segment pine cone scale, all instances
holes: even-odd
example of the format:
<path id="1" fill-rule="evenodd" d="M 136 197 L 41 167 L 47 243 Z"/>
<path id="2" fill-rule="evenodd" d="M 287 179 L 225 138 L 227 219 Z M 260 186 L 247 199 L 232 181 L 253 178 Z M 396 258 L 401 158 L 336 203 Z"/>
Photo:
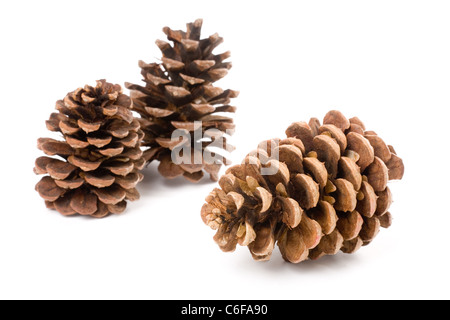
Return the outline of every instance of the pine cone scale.
<path id="1" fill-rule="evenodd" d="M 97 212 L 98 208 L 97 204 L 98 198 L 94 194 L 90 193 L 85 190 L 81 189 L 77 189 L 72 195 L 70 199 L 70 205 L 73 210 L 81 215 L 92 215 Z"/>

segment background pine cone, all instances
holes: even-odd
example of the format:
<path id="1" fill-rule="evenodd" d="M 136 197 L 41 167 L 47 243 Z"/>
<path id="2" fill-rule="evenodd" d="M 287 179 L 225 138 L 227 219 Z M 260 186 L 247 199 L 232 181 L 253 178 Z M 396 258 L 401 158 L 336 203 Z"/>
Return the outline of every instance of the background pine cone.
<path id="1" fill-rule="evenodd" d="M 37 147 L 49 156 L 37 158 L 34 170 L 36 174 L 46 174 L 35 187 L 46 203 L 47 207 L 54 209 L 65 215 L 81 214 L 100 218 L 112 213 L 122 213 L 126 207 L 126 200 L 135 200 L 140 198 L 135 186 L 144 176 L 139 172 L 145 164 L 140 147 L 140 142 L 143 137 L 139 122 L 134 118 L 131 111 L 132 101 L 128 96 L 123 94 L 120 86 L 108 83 L 104 80 L 99 80 L 96 87 L 87 86 L 70 93 L 56 104 L 57 113 L 53 113 L 46 123 L 49 130 L 62 133 L 65 141 L 59 141 L 48 138 L 39 138 Z"/>
<path id="2" fill-rule="evenodd" d="M 242 164 L 230 168 L 219 182 L 221 188 L 213 191 L 207 198 L 202 210 L 203 221 L 217 232 L 214 239 L 224 252 L 234 251 L 237 244 L 248 247 L 255 260 L 269 260 L 276 242 L 284 259 L 293 263 L 335 254 L 340 250 L 346 253 L 353 253 L 373 240 L 381 227 L 388 228 L 391 224 L 392 218 L 388 210 L 392 200 L 391 192 L 387 186 L 388 180 L 401 179 L 404 171 L 403 162 L 396 154 L 392 146 L 387 146 L 375 132 L 365 130 L 364 124 L 357 118 L 347 120 L 339 111 L 331 111 L 325 116 L 323 125 L 315 118 L 308 123 L 300 122 L 292 124 L 286 131 L 288 138 L 283 140 L 276 139 L 262 143 L 257 150 L 248 155 Z M 261 168 L 275 168 L 274 175 L 261 175 Z"/>
<path id="3" fill-rule="evenodd" d="M 215 114 L 219 112 L 235 112 L 235 107 L 229 105 L 230 99 L 238 96 L 238 92 L 231 90 L 224 90 L 211 84 L 224 77 L 231 67 L 231 62 L 223 62 L 230 56 L 229 52 L 216 55 L 211 52 L 224 40 L 216 34 L 204 39 L 200 39 L 202 20 L 187 24 L 187 31 L 175 31 L 167 27 L 162 30 L 173 44 L 159 40 L 155 42 L 163 53 L 162 63 L 155 63 L 147 64 L 141 61 L 139 62 L 145 82 L 145 86 L 136 85 L 127 83 L 126 87 L 132 91 L 131 96 L 134 102 L 134 108 L 141 116 L 141 127 L 145 134 L 142 145 L 150 148 L 144 152 L 144 157 L 149 162 L 156 159 L 160 161 L 159 172 L 167 178 L 173 178 L 182 175 L 190 181 L 197 182 L 204 176 L 203 170 L 209 173 L 212 180 L 217 181 L 221 165 L 228 161 L 223 157 L 218 157 L 219 163 L 206 163 L 201 156 L 205 153 L 196 155 L 193 148 L 195 144 L 199 144 L 199 150 L 204 151 L 210 143 L 218 138 L 222 138 L 228 129 L 230 134 L 234 129 L 233 119 Z M 194 164 L 173 164 L 171 157 L 171 152 L 176 146 L 180 146 L 178 141 L 172 141 L 172 133 L 178 129 L 191 133 L 190 140 L 185 142 L 192 146 L 191 158 L 200 156 L 202 160 Z M 202 121 L 201 132 L 202 138 L 206 137 L 208 141 L 199 141 L 192 133 L 196 128 L 195 121 Z M 220 147 L 228 151 L 234 149 L 224 140 Z M 213 135 L 205 135 L 207 129 L 215 129 L 219 130 Z"/>

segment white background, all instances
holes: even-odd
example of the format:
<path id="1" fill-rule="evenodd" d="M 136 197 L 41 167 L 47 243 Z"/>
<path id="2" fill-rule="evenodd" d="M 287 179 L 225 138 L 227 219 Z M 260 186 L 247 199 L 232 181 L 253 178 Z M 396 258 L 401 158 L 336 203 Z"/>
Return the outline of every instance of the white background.
<path id="1" fill-rule="evenodd" d="M 450 298 L 449 210 L 450 5 L 448 1 L 142 1 L 78 1 L 1 1 L 0 8 L 1 133 L 0 298 L 51 299 L 390 299 Z M 392 227 L 381 232 L 373 243 L 351 256 L 342 254 L 296 265 L 285 264 L 277 251 L 270 263 L 253 262 L 245 247 L 231 254 L 222 253 L 212 239 L 214 233 L 200 220 L 200 209 L 206 196 L 216 186 L 206 180 L 195 186 L 182 180 L 166 181 L 159 176 L 154 165 L 144 170 L 145 180 L 138 186 L 143 199 L 130 205 L 125 214 L 98 220 L 81 217 L 67 218 L 47 209 L 33 187 L 40 178 L 33 174 L 34 159 L 42 154 L 36 148 L 36 138 L 52 135 L 45 129 L 45 121 L 53 110 L 55 102 L 68 92 L 102 78 L 114 83 L 139 82 L 141 77 L 137 63 L 139 59 L 151 62 L 161 57 L 154 40 L 165 39 L 161 27 L 184 28 L 186 23 L 204 17 L 204 37 L 217 32 L 226 39 L 216 52 L 232 51 L 233 70 L 217 85 L 242 91 L 240 97 L 233 102 L 237 106 L 234 163 L 238 162 L 262 140 L 283 136 L 287 125 L 315 116 L 322 118 L 329 109 L 341 109 L 348 117 L 357 116 L 396 148 L 406 165 L 404 181 L 391 184 L 395 200 L 391 211 L 395 219 Z"/>

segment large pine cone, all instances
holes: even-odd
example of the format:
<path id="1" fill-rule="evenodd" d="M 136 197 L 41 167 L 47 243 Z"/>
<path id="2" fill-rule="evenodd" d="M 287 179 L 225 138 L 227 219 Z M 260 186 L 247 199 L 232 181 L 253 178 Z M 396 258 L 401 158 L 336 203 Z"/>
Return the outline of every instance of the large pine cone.
<path id="1" fill-rule="evenodd" d="M 46 202 L 47 207 L 54 209 L 64 215 L 80 214 L 100 218 L 112 213 L 122 213 L 126 207 L 126 200 L 138 200 L 139 194 L 135 187 L 144 176 L 139 172 L 145 164 L 140 147 L 140 142 L 143 136 L 140 125 L 131 112 L 132 104 L 131 98 L 123 94 L 120 86 L 111 84 L 101 79 L 96 87 L 86 86 L 68 94 L 63 100 L 57 101 L 56 108 L 59 112 L 52 114 L 47 122 L 47 128 L 52 131 L 61 133 L 66 141 L 59 141 L 48 138 L 39 138 L 37 147 L 49 156 L 37 158 L 34 169 L 36 174 L 48 174 L 36 185 L 36 189 Z"/>
<path id="2" fill-rule="evenodd" d="M 187 24 L 187 31 L 175 31 L 167 27 L 162 30 L 173 44 L 159 40 L 155 42 L 163 53 L 162 63 L 151 63 L 139 62 L 146 86 L 134 85 L 127 82 L 126 87 L 131 90 L 131 96 L 134 102 L 134 108 L 141 116 L 141 127 L 145 134 L 142 145 L 149 148 L 143 153 L 147 161 L 160 160 L 159 173 L 168 178 L 174 178 L 182 175 L 190 181 L 197 182 L 203 177 L 205 171 L 210 174 L 212 180 L 217 181 L 220 168 L 222 164 L 227 163 L 227 158 L 216 156 L 217 161 L 213 163 L 205 162 L 202 156 L 210 143 L 220 137 L 220 147 L 228 151 L 232 151 L 233 147 L 227 144 L 224 133 L 232 134 L 234 129 L 233 119 L 214 114 L 220 112 L 235 112 L 235 107 L 229 105 L 230 99 L 237 97 L 238 92 L 231 90 L 224 90 L 211 84 L 227 75 L 231 62 L 223 62 L 230 56 L 229 52 L 216 55 L 211 52 L 224 40 L 216 34 L 204 39 L 200 39 L 202 20 Z M 193 164 L 185 163 L 173 163 L 171 155 L 173 149 L 181 146 L 178 140 L 172 140 L 172 133 L 178 129 L 191 134 L 185 145 L 192 146 L 191 155 L 182 155 L 190 159 L 202 159 Z M 201 131 L 201 137 L 197 137 L 192 133 L 195 129 Z M 207 134 L 208 129 L 217 129 L 215 133 Z M 195 125 L 199 120 L 203 123 Z M 194 148 L 196 144 L 198 156 Z M 208 141 L 200 139 L 206 137 Z"/>
<path id="3" fill-rule="evenodd" d="M 323 126 L 317 119 L 311 119 L 309 124 L 302 122 L 292 124 L 287 130 L 288 139 L 263 142 L 256 151 L 248 155 L 242 164 L 230 168 L 219 182 L 221 189 L 215 189 L 208 197 L 202 209 L 203 221 L 217 232 L 214 238 L 224 252 L 234 251 L 237 244 L 248 247 L 255 260 L 269 260 L 277 242 L 284 259 L 293 263 L 335 254 L 340 250 L 346 253 L 353 253 L 373 240 L 381 227 L 388 228 L 393 220 L 388 210 L 393 198 L 387 184 L 389 180 L 402 178 L 404 170 L 403 163 L 391 146 L 386 145 L 375 132 L 365 130 L 364 124 L 357 118 L 347 120 L 339 111 L 331 111 L 326 115 Z M 261 175 L 261 169 L 275 168 L 273 175 Z"/>

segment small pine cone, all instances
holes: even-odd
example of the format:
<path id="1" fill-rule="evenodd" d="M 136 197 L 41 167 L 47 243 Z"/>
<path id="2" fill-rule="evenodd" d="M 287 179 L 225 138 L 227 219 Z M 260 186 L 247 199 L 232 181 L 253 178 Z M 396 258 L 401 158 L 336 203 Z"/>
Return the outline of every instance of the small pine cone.
<path id="1" fill-rule="evenodd" d="M 229 52 L 215 55 L 211 52 L 224 40 L 216 34 L 204 39 L 200 39 L 201 29 L 203 20 L 199 19 L 192 23 L 187 23 L 187 31 L 175 31 L 167 27 L 162 30 L 173 44 L 159 40 L 155 42 L 162 52 L 162 63 L 146 63 L 140 60 L 139 65 L 142 70 L 145 86 L 136 85 L 127 83 L 126 87 L 131 90 L 131 94 L 134 104 L 134 108 L 141 116 L 141 127 L 145 134 L 142 146 L 149 148 L 143 152 L 145 159 L 149 162 L 156 160 L 160 161 L 159 172 L 167 178 L 174 178 L 182 175 L 187 179 L 193 182 L 197 182 L 204 176 L 204 171 L 210 174 L 212 180 L 217 181 L 220 168 L 222 164 L 228 164 L 226 158 L 214 154 L 215 161 L 204 161 L 203 156 L 213 141 L 215 146 L 231 152 L 233 147 L 227 143 L 225 133 L 232 135 L 235 127 L 231 118 L 217 115 L 216 113 L 234 113 L 236 108 L 230 105 L 230 99 L 238 96 L 238 91 L 226 90 L 213 86 L 214 82 L 226 76 L 231 66 L 231 62 L 223 62 L 231 56 Z M 172 162 L 172 151 L 181 146 L 187 146 L 190 154 L 184 154 L 179 157 L 188 157 L 187 161 Z M 190 137 L 182 143 L 177 139 L 172 139 L 174 131 L 183 130 Z M 195 158 L 201 160 L 190 161 Z"/>
<path id="2" fill-rule="evenodd" d="M 119 214 L 125 210 L 128 200 L 132 201 L 140 198 L 135 186 L 144 178 L 140 171 L 146 165 L 139 145 L 143 135 L 138 120 L 134 118 L 131 111 L 132 101 L 127 95 L 123 94 L 121 86 L 108 83 L 104 80 L 99 80 L 96 87 L 86 86 L 68 94 L 63 100 L 57 101 L 56 106 L 58 113 L 53 113 L 46 123 L 48 130 L 61 133 L 66 141 L 59 141 L 48 138 L 39 138 L 37 147 L 50 157 L 44 156 L 36 160 L 34 170 L 36 174 L 46 174 L 35 187 L 45 201 L 48 208 L 54 209 L 66 216 L 77 214 L 101 218 L 111 213 Z"/>
<path id="3" fill-rule="evenodd" d="M 388 228 L 391 224 L 392 218 L 388 210 L 392 200 L 391 192 L 387 186 L 388 181 L 402 178 L 404 170 L 403 163 L 391 146 L 386 145 L 375 132 L 365 130 L 364 124 L 357 118 L 347 120 L 339 111 L 331 111 L 326 115 L 323 126 L 316 118 L 308 123 L 300 122 L 292 124 L 286 131 L 288 138 L 283 140 L 275 139 L 262 143 L 257 150 L 249 154 L 241 165 L 233 166 L 219 181 L 221 189 L 215 189 L 207 198 L 201 214 L 204 222 L 217 232 L 214 239 L 224 252 L 234 251 L 237 244 L 248 247 L 255 260 L 269 260 L 276 242 L 286 262 L 298 263 L 307 259 L 317 259 L 325 255 L 334 255 L 340 250 L 346 253 L 353 253 L 373 240 L 381 227 Z M 271 174 L 262 172 L 271 169 Z"/>

